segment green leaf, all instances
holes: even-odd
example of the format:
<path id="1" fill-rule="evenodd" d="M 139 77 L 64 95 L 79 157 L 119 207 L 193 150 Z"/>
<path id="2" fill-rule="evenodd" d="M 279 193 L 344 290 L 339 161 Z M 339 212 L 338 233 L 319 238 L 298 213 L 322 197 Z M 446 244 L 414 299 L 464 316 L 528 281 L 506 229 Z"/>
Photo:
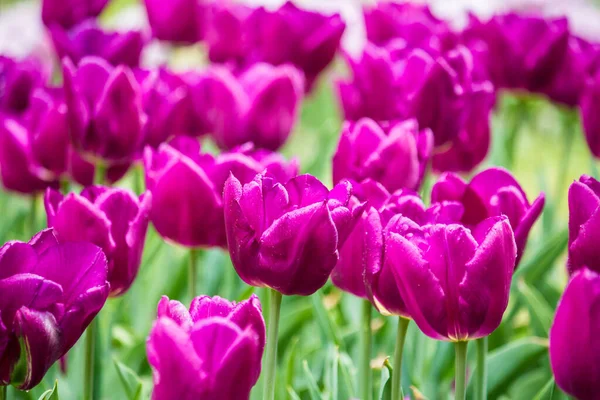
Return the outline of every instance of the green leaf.
<path id="1" fill-rule="evenodd" d="M 566 250 L 568 242 L 568 228 L 564 228 L 553 235 L 541 246 L 537 248 L 535 253 L 524 260 L 514 274 L 513 282 L 522 276 L 528 283 L 536 282 L 540 282 L 546 273 L 550 270 L 552 266 L 557 260 Z"/>
<path id="2" fill-rule="evenodd" d="M 39 397 L 39 400 L 59 400 L 58 387 L 58 381 L 56 380 L 54 384 L 53 388 L 46 391 Z"/>
<path id="3" fill-rule="evenodd" d="M 517 286 L 519 290 L 519 294 L 527 306 L 529 313 L 533 332 L 536 336 L 547 337 L 553 318 L 554 313 L 551 307 L 535 287 L 531 287 L 523 280 L 519 280 Z"/>
<path id="4" fill-rule="evenodd" d="M 325 307 L 323 300 L 323 294 L 321 290 L 318 290 L 314 295 L 310 296 L 312 300 L 314 309 L 317 319 L 318 324 L 320 327 L 325 338 L 332 342 L 337 346 L 344 349 L 344 343 L 339 328 Z"/>
<path id="5" fill-rule="evenodd" d="M 306 360 L 303 360 L 303 366 L 304 374 L 307 381 L 309 390 L 310 398 L 313 400 L 322 400 L 322 398 L 317 382 L 309 368 Z"/>
<path id="6" fill-rule="evenodd" d="M 507 344 L 495 350 L 488 354 L 487 364 L 487 368 L 490 373 L 488 377 L 488 398 L 496 398 L 505 393 L 515 378 L 521 375 L 526 371 L 541 357 L 547 353 L 548 349 L 548 343 L 545 339 L 534 337 L 527 337 Z M 468 387 L 468 398 L 472 398 L 474 389 L 474 380 L 470 380 Z M 473 376 L 477 372 L 473 370 Z"/>
<path id="7" fill-rule="evenodd" d="M 292 400 L 301 400 L 300 396 L 298 395 L 292 387 L 288 386 L 287 389 L 288 394 Z"/>
<path id="8" fill-rule="evenodd" d="M 381 400 L 391 400 L 392 391 L 391 384 L 391 379 L 393 372 L 393 368 L 390 363 L 388 357 L 384 363 L 385 368 L 382 368 L 381 384 L 381 388 L 379 398 Z"/>
<path id="9" fill-rule="evenodd" d="M 135 372 L 125 365 L 120 362 L 116 359 L 113 359 L 114 364 L 118 375 L 128 399 L 131 400 L 140 400 L 142 396 L 142 391 L 143 387 L 142 382 Z"/>

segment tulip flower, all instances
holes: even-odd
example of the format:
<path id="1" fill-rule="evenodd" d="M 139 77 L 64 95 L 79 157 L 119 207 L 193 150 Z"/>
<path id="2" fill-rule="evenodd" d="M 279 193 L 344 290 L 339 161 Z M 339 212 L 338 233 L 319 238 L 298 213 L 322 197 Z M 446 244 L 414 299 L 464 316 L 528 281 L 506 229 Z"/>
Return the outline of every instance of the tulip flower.
<path id="1" fill-rule="evenodd" d="M 6 243 L 0 250 L 0 323 L 0 386 L 11 385 L 23 390 L 28 390 L 39 384 L 49 368 L 75 344 L 86 328 L 105 303 L 109 290 L 107 279 L 107 261 L 100 248 L 89 243 L 59 243 L 53 230 L 49 229 L 36 234 L 28 243 L 14 241 Z"/>
<path id="2" fill-rule="evenodd" d="M 304 73 L 306 92 L 311 90 L 317 78 L 333 60 L 338 49 L 346 26 L 339 14 L 325 15 L 320 13 L 299 8 L 291 1 L 286 1 L 281 7 L 272 11 L 262 7 L 253 10 L 237 5 L 216 6 L 211 19 L 215 22 L 208 27 L 207 38 L 210 59 L 214 62 L 232 63 L 242 70 L 257 62 L 263 62 L 274 65 L 292 64 Z"/>
<path id="3" fill-rule="evenodd" d="M 345 122 L 337 150 L 333 158 L 333 180 L 335 184 L 343 179 L 349 179 L 360 182 L 368 178 L 381 183 L 387 190 L 392 191 L 403 188 L 417 190 L 422 180 L 427 163 L 431 155 L 433 143 L 433 136 L 430 130 L 419 131 L 418 126 L 415 120 L 410 120 L 400 123 L 395 123 L 388 127 L 382 127 L 372 120 L 368 119 L 361 119 L 357 123 Z"/>
<path id="4" fill-rule="evenodd" d="M 42 21 L 47 26 L 57 25 L 67 29 L 89 18 L 97 17 L 108 3 L 108 0 L 42 0 Z"/>
<path id="5" fill-rule="evenodd" d="M 64 85 L 71 139 L 76 149 L 94 161 L 98 159 L 109 166 L 129 162 L 140 148 L 143 138 L 143 127 L 147 118 L 143 111 L 140 87 L 130 69 L 124 66 L 112 67 L 105 61 L 96 57 L 85 57 L 76 69 L 68 59 L 63 62 L 64 78 Z"/>
<path id="6" fill-rule="evenodd" d="M 96 56 L 105 60 L 110 64 L 115 66 L 120 65 L 125 65 L 131 67 L 135 67 L 139 66 L 141 54 L 145 43 L 141 32 L 137 31 L 117 32 L 109 32 L 105 31 L 99 27 L 96 21 L 92 20 L 87 20 L 70 30 L 66 30 L 59 26 L 54 26 L 50 27 L 50 33 L 56 51 L 60 59 L 69 58 L 73 63 L 78 64 L 85 56 Z"/>
<path id="7" fill-rule="evenodd" d="M 145 240 L 152 197 L 149 193 L 142 194 L 139 199 L 127 190 L 106 188 L 101 186 L 90 186 L 83 190 L 80 195 L 73 193 L 63 196 L 60 192 L 50 189 L 46 192 L 44 201 L 48 219 L 48 226 L 53 227 L 60 242 L 69 242 L 88 241 L 102 248 L 108 260 L 108 278 L 111 296 L 119 296 L 126 292 L 133 282 L 139 269 Z"/>
<path id="8" fill-rule="evenodd" d="M 588 146 L 591 152 L 595 157 L 600 158 L 600 119 L 595 112 L 597 104 L 600 99 L 600 72 L 587 79 L 580 101 L 580 110 L 583 128 Z"/>
<path id="9" fill-rule="evenodd" d="M 550 362 L 556 383 L 564 392 L 580 400 L 596 400 L 600 391 L 600 372 L 597 361 L 600 353 L 600 328 L 598 324 L 599 318 L 597 305 L 600 299 L 600 275 L 584 267 L 573 275 L 565 290 L 559 303 L 556 312 L 549 334 L 549 347 Z"/>
<path id="10" fill-rule="evenodd" d="M 531 91 L 539 91 L 553 80 L 567 54 L 569 38 L 568 22 L 566 18 L 559 18 L 551 19 L 534 15 L 521 15 L 514 13 L 502 15 L 497 15 L 484 22 L 471 15 L 468 25 L 463 32 L 463 40 L 469 45 L 484 45 L 486 49 L 482 59 L 490 76 L 491 80 L 497 88 L 524 89 Z"/>
<path id="11" fill-rule="evenodd" d="M 473 228 L 488 218 L 493 216 L 506 215 L 513 230 L 517 246 L 517 265 L 524 253 L 529 233 L 533 225 L 542 213 L 546 197 L 542 193 L 530 204 L 526 195 L 517 181 L 509 172 L 501 168 L 489 168 L 474 176 L 468 184 L 456 175 L 449 173 L 442 175 L 432 188 L 431 197 L 432 203 L 439 203 L 443 205 L 451 202 L 460 207 L 460 222 L 469 227 Z"/>
<path id="12" fill-rule="evenodd" d="M 148 20 L 153 36 L 160 40 L 185 44 L 192 44 L 201 41 L 204 36 L 206 21 L 205 13 L 209 7 L 206 0 L 176 0 L 166 2 L 162 0 L 144 0 Z"/>
<path id="13" fill-rule="evenodd" d="M 184 400 L 207 399 L 238 400 L 249 399 L 251 389 L 256 384 L 261 370 L 261 362 L 265 341 L 265 325 L 258 296 L 254 295 L 249 299 L 236 304 L 218 297 L 211 298 L 206 296 L 194 298 L 188 311 L 183 304 L 163 296 L 158 305 L 158 318 L 152 328 L 147 343 L 148 360 L 153 369 L 154 385 L 152 400 L 180 399 Z"/>
<path id="14" fill-rule="evenodd" d="M 200 143 L 195 139 L 181 136 L 167 144 L 160 145 L 158 150 L 146 149 L 144 158 L 147 189 L 153 193 L 153 203 L 151 219 L 160 235 L 181 245 L 190 247 L 211 246 L 226 246 L 222 193 L 225 182 L 231 171 L 244 182 L 250 182 L 256 174 L 266 170 L 268 174 L 280 179 L 288 179 L 296 174 L 298 166 L 295 162 L 287 163 L 279 155 L 263 151 L 254 151 L 251 146 L 245 146 L 216 157 L 200 153 Z"/>
<path id="15" fill-rule="evenodd" d="M 29 108 L 31 95 L 35 88 L 42 86 L 48 78 L 49 73 L 42 66 L 40 62 L 32 58 L 19 61 L 0 55 L 0 112 L 11 114 L 21 114 Z"/>
<path id="16" fill-rule="evenodd" d="M 206 123 L 219 147 L 228 150 L 251 141 L 259 148 L 276 150 L 284 144 L 291 132 L 298 115 L 302 91 L 302 77 L 299 71 L 289 65 L 276 67 L 260 63 L 254 65 L 237 78 L 224 68 L 214 67 L 191 84 L 191 88 L 197 114 L 205 117 Z"/>
<path id="17" fill-rule="evenodd" d="M 581 268 L 586 267 L 596 272 L 600 272 L 600 252 L 597 245 L 596 235 L 598 223 L 600 219 L 600 213 L 598 210 L 600 206 L 600 182 L 590 176 L 584 175 L 570 186 L 568 195 L 569 211 L 569 246 L 567 267 L 571 275 Z"/>

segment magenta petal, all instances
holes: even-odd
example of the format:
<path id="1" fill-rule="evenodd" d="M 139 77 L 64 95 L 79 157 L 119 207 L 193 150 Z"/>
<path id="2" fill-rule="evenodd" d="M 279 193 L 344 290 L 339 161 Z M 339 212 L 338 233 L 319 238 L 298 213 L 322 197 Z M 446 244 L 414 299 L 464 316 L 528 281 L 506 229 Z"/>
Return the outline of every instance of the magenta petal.
<path id="1" fill-rule="evenodd" d="M 31 246 L 25 243 L 14 241 L 4 244 L 0 249 L 0 279 L 4 279 L 16 274 L 23 273 L 29 273 L 34 269 L 38 259 L 36 252 Z"/>
<path id="2" fill-rule="evenodd" d="M 194 321 L 192 319 L 190 313 L 184 305 L 178 301 L 174 300 L 169 300 L 168 296 L 162 296 L 158 304 L 157 315 L 159 319 L 163 317 L 170 318 L 183 328 L 186 329 L 190 329 L 192 326 Z"/>

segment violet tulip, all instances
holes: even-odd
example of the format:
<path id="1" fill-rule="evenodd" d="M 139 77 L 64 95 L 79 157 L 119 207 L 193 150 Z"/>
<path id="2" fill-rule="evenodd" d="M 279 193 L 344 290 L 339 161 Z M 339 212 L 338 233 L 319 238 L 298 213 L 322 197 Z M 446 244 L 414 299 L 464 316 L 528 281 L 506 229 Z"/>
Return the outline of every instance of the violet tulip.
<path id="1" fill-rule="evenodd" d="M 431 199 L 432 203 L 438 203 L 442 206 L 449 204 L 459 207 L 460 222 L 468 227 L 473 228 L 488 218 L 495 216 L 506 215 L 513 230 L 517 247 L 517 266 L 524 252 L 529 233 L 533 225 L 541 214 L 546 199 L 543 192 L 530 204 L 525 193 L 517 181 L 508 171 L 501 168 L 490 168 L 475 175 L 469 183 L 464 182 L 461 178 L 454 174 L 449 173 L 442 175 L 432 188 Z"/>
<path id="2" fill-rule="evenodd" d="M 166 2 L 162 0 L 144 0 L 148 21 L 154 37 L 160 40 L 178 43 L 189 44 L 198 42 L 203 39 L 206 22 L 204 17 L 208 7 L 206 0 L 175 0 Z"/>
<path id="3" fill-rule="evenodd" d="M 89 324 L 105 303 L 109 292 L 109 285 L 107 281 L 107 261 L 100 248 L 89 243 L 59 243 L 52 228 L 36 234 L 28 243 L 10 241 L 0 248 L 0 353 L 0 387 L 9 384 L 23 390 L 28 390 L 39 384 L 49 368 L 75 344 Z"/>
<path id="4" fill-rule="evenodd" d="M 76 26 L 70 30 L 66 30 L 59 26 L 54 26 L 50 28 L 51 37 L 57 54 L 60 59 L 69 58 L 74 64 L 78 64 L 85 56 L 96 56 L 105 60 L 110 64 L 115 66 L 120 65 L 125 65 L 131 67 L 135 67 L 139 66 L 141 55 L 145 42 L 141 32 L 137 31 L 117 32 L 108 32 L 99 27 L 96 21 L 88 20 Z"/>
<path id="5" fill-rule="evenodd" d="M 108 260 L 108 278 L 111 296 L 119 296 L 126 292 L 133 282 L 139 269 L 147 230 L 152 196 L 148 193 L 142 194 L 139 199 L 127 190 L 106 188 L 101 186 L 90 186 L 83 190 L 80 195 L 73 193 L 63 196 L 60 192 L 49 189 L 46 193 L 44 200 L 48 219 L 48 225 L 53 228 L 59 241 L 64 242 L 88 241 L 102 248 Z"/>
<path id="6" fill-rule="evenodd" d="M 257 175 L 252 182 L 243 184 L 233 173 L 226 182 L 224 191 L 225 221 L 228 245 L 233 264 L 241 278 L 250 285 L 271 288 L 285 295 L 310 295 L 324 285 L 338 260 L 338 252 L 365 208 L 363 204 L 349 207 L 353 187 L 347 180 L 337 185 L 330 191 L 317 179 L 309 175 L 301 175 L 283 183 L 262 174 Z"/>
<path id="7" fill-rule="evenodd" d="M 412 120 L 381 126 L 371 119 L 362 119 L 355 123 L 346 122 L 343 128 L 337 150 L 333 158 L 333 182 L 337 183 L 344 179 L 348 179 L 359 182 L 368 178 L 381 183 L 388 191 L 393 191 L 403 188 L 418 190 L 432 151 L 433 141 L 433 136 L 430 130 L 420 130 L 416 121 Z"/>
<path id="8" fill-rule="evenodd" d="M 597 105 L 600 100 L 600 72 L 598 72 L 587 79 L 580 101 L 580 110 L 583 128 L 588 146 L 591 152 L 595 157 L 600 158 L 600 118 L 596 111 Z"/>
<path id="9" fill-rule="evenodd" d="M 600 327 L 598 323 L 600 319 L 598 304 L 600 300 L 600 275 L 584 267 L 573 275 L 564 292 L 556 310 L 554 320 L 549 333 L 549 348 L 550 362 L 556 383 L 563 391 L 579 400 L 598 400 L 600 391 L 600 369 L 597 362 L 600 352 Z"/>
<path id="10" fill-rule="evenodd" d="M 287 65 L 277 67 L 262 63 L 254 65 L 237 78 L 224 68 L 214 67 L 204 74 L 200 75 L 191 85 L 192 93 L 197 114 L 205 117 L 206 123 L 218 145 L 224 149 L 230 149 L 251 141 L 259 148 L 275 150 L 284 144 L 291 132 L 298 115 L 302 91 L 302 75 L 294 67 Z"/>
<path id="11" fill-rule="evenodd" d="M 289 179 L 297 173 L 298 167 L 296 161 L 288 163 L 277 154 L 266 151 L 255 151 L 250 144 L 228 153 L 223 153 L 217 157 L 201 153 L 199 142 L 192 138 L 181 136 L 168 143 L 161 145 L 158 150 L 146 149 L 144 158 L 147 188 L 153 195 L 153 203 L 151 219 L 160 235 L 179 244 L 190 247 L 209 246 L 226 246 L 222 193 L 225 182 L 231 171 L 245 183 L 249 182 L 259 173 L 266 170 L 268 175 L 284 180 Z"/>
<path id="12" fill-rule="evenodd" d="M 257 382 L 261 369 L 261 362 L 265 341 L 265 325 L 258 296 L 254 295 L 249 299 L 236 304 L 221 298 L 204 296 L 194 298 L 188 311 L 183 304 L 163 296 L 158 305 L 158 318 L 154 324 L 147 341 L 148 360 L 153 369 L 154 388 L 152 394 L 152 400 L 167 400 L 176 398 L 182 400 L 210 399 L 237 400 L 248 399 L 252 388 Z"/>
<path id="13" fill-rule="evenodd" d="M 42 0 L 42 20 L 46 26 L 50 26 L 57 25 L 67 29 L 89 18 L 97 17 L 108 3 L 109 0 Z"/>
<path id="14" fill-rule="evenodd" d="M 76 68 L 68 59 L 63 62 L 65 96 L 66 100 L 71 139 L 76 149 L 92 160 L 101 159 L 106 165 L 122 164 L 130 161 L 139 149 L 143 140 L 143 127 L 147 118 L 143 111 L 140 87 L 131 70 L 125 66 L 112 67 L 105 61 L 96 57 L 85 57 Z"/>
<path id="15" fill-rule="evenodd" d="M 586 267 L 596 272 L 600 272 L 600 250 L 598 249 L 597 242 L 598 227 L 600 222 L 600 182 L 590 176 L 584 175 L 570 186 L 568 195 L 569 211 L 569 246 L 567 267 L 570 274 L 574 274 L 579 269 Z"/>
<path id="16" fill-rule="evenodd" d="M 21 60 L 15 60 L 11 58 L 0 55 L 0 113 L 21 114 L 29 108 L 31 96 L 34 90 L 38 87 L 43 86 L 48 78 L 49 73 L 38 60 L 32 58 Z"/>

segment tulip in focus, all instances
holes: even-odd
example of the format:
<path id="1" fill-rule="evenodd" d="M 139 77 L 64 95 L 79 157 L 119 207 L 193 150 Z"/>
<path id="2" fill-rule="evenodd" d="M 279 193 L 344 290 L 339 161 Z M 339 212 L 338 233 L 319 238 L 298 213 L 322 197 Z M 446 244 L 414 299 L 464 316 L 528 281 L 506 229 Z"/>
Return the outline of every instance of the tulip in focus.
<path id="1" fill-rule="evenodd" d="M 525 193 L 514 177 L 507 171 L 501 168 L 489 168 L 474 176 L 469 183 L 464 182 L 461 178 L 454 174 L 449 173 L 442 175 L 432 188 L 431 199 L 432 203 L 437 203 L 442 207 L 449 205 L 453 207 L 458 206 L 460 215 L 459 219 L 462 224 L 473 229 L 489 217 L 506 215 L 513 230 L 517 247 L 517 266 L 524 252 L 529 233 L 533 225 L 542 213 L 546 197 L 542 193 L 530 204 Z"/>
<path id="2" fill-rule="evenodd" d="M 87 19 L 97 17 L 103 11 L 104 7 L 108 4 L 109 0 L 42 0 L 42 20 L 46 26 L 52 26 L 57 25 L 67 29 Z"/>
<path id="3" fill-rule="evenodd" d="M 250 299 L 237 303 L 220 298 L 203 296 L 194 298 L 188 311 L 183 304 L 163 296 L 158 305 L 158 318 L 154 324 L 147 341 L 148 360 L 153 369 L 154 387 L 152 394 L 152 400 L 195 400 L 200 399 L 241 400 L 248 399 L 252 388 L 258 379 L 261 369 L 261 360 L 265 343 L 265 325 L 258 296 L 253 295 Z"/>
<path id="4" fill-rule="evenodd" d="M 337 150 L 333 158 L 333 182 L 337 183 L 344 179 L 348 179 L 358 182 L 368 178 L 381 183 L 389 192 L 404 188 L 415 190 L 419 188 L 428 162 L 431 155 L 433 143 L 433 136 L 430 130 L 425 129 L 420 131 L 415 120 L 410 120 L 384 127 L 369 119 L 362 119 L 355 123 L 346 122 L 343 128 Z"/>
<path id="5" fill-rule="evenodd" d="M 148 21 L 154 37 L 160 40 L 185 44 L 192 44 L 201 41 L 204 36 L 205 24 L 206 26 L 205 16 L 208 6 L 206 0 L 174 0 L 170 1 L 158 0 L 144 0 Z"/>
<path id="6" fill-rule="evenodd" d="M 567 286 L 558 305 L 552 326 L 549 333 L 549 346 L 550 362 L 556 383 L 564 392 L 580 400 L 596 400 L 600 398 L 600 369 L 598 365 L 598 359 L 600 355 L 600 310 L 598 306 L 600 299 L 600 275 L 584 267 L 575 272 Z"/>
<path id="7" fill-rule="evenodd" d="M 339 257 L 339 251 L 365 208 L 364 204 L 350 206 L 353 185 L 346 181 L 338 184 L 330 191 L 320 181 L 309 175 L 300 175 L 284 183 L 260 173 L 250 182 L 243 185 L 233 172 L 226 182 L 224 192 L 225 224 L 229 250 L 233 264 L 242 280 L 252 286 L 267 287 L 286 295 L 311 295 L 325 284 Z"/>
<path id="8" fill-rule="evenodd" d="M 222 196 L 224 184 L 230 172 L 237 176 L 244 183 L 250 182 L 257 174 L 263 171 L 279 180 L 287 180 L 297 174 L 298 166 L 296 162 L 287 162 L 281 155 L 263 150 L 254 150 L 251 145 L 242 146 L 229 153 L 223 153 L 216 157 L 200 151 L 200 143 L 195 139 L 181 136 L 168 143 L 162 144 L 156 151 L 147 147 L 144 157 L 147 189 L 153 194 L 153 203 L 151 219 L 160 235 L 181 245 L 191 247 L 219 246 L 223 247 L 227 245 L 225 233 Z"/>
<path id="9" fill-rule="evenodd" d="M 60 242 L 73 242 L 88 241 L 102 248 L 108 260 L 108 278 L 111 296 L 119 296 L 126 292 L 137 275 L 140 265 L 147 230 L 152 198 L 149 193 L 142 194 L 139 199 L 128 190 L 107 188 L 100 186 L 90 186 L 83 190 L 80 195 L 73 193 L 63 196 L 60 192 L 50 189 L 46 193 L 44 201 L 48 219 L 48 226 L 53 228 Z"/>
<path id="10" fill-rule="evenodd" d="M 39 384 L 49 368 L 73 346 L 105 303 L 109 292 L 109 285 L 107 281 L 107 261 L 101 249 L 89 243 L 59 243 L 52 228 L 36 234 L 28 243 L 10 241 L 0 248 L 0 335 L 0 387 L 10 384 L 21 390 L 29 390 Z"/>
<path id="11" fill-rule="evenodd" d="M 574 274 L 577 270 L 586 267 L 596 272 L 600 272 L 600 250 L 598 247 L 598 238 L 600 222 L 600 182 L 590 176 L 584 175 L 570 186 L 568 195 L 569 211 L 569 254 L 567 266 L 570 274 Z"/>

